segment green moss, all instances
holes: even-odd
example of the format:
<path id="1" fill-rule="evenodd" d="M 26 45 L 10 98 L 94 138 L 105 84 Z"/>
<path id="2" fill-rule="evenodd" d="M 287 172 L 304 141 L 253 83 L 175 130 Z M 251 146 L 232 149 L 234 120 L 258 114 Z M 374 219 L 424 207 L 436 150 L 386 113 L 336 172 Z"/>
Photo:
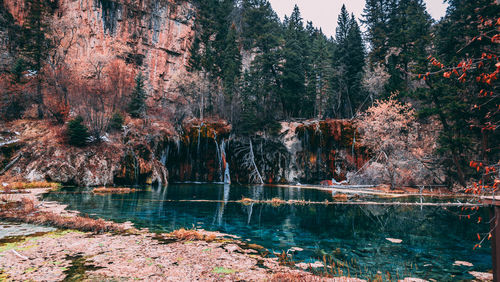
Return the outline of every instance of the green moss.
<path id="1" fill-rule="evenodd" d="M 83 232 L 72 230 L 60 230 L 52 232 L 44 233 L 46 232 L 40 233 L 36 233 L 32 235 L 26 236 L 17 236 L 8 238 L 1 241 L 0 246 L 0 253 L 11 250 L 21 251 L 30 249 L 37 246 L 36 242 L 45 237 L 52 238 L 59 238 L 67 234 L 72 233 L 83 233 Z M 23 245 L 27 243 L 32 243 L 25 246 Z"/>
<path id="2" fill-rule="evenodd" d="M 212 273 L 219 274 L 232 274 L 238 272 L 235 270 L 222 267 L 215 267 L 212 271 Z"/>

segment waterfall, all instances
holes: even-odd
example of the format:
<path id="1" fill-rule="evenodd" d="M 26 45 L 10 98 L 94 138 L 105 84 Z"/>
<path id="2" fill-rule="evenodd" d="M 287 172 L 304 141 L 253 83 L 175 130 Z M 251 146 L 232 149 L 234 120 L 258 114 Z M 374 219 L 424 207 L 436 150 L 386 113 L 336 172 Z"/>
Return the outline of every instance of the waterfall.
<path id="1" fill-rule="evenodd" d="M 170 146 L 168 143 L 166 147 L 162 152 L 162 154 L 160 158 L 160 161 L 165 167 L 169 156 Z"/>
<path id="2" fill-rule="evenodd" d="M 222 159 L 222 161 L 224 169 L 224 173 L 223 182 L 226 184 L 230 184 L 231 180 L 230 181 L 230 176 L 229 165 L 227 164 L 225 148 L 226 144 L 224 139 L 223 138 L 221 145 L 220 151 Z"/>
<path id="3" fill-rule="evenodd" d="M 198 132 L 197 148 L 197 155 L 199 161 L 200 144 L 201 140 L 201 130 L 203 126 L 203 122 L 202 121 L 199 127 Z"/>
<path id="4" fill-rule="evenodd" d="M 178 156 L 180 155 L 181 145 L 181 141 L 179 137 L 175 138 L 175 141 L 177 150 L 177 154 Z"/>
<path id="5" fill-rule="evenodd" d="M 214 129 L 214 140 L 216 148 L 216 152 L 219 165 L 218 173 L 219 177 L 224 184 L 230 184 L 230 177 L 229 166 L 227 163 L 226 158 L 226 154 L 225 150 L 226 144 L 224 138 L 222 141 L 220 145 L 218 144 L 216 131 Z"/>
<path id="6" fill-rule="evenodd" d="M 137 156 L 134 150 L 132 148 L 131 152 L 132 150 L 134 165 L 134 176 L 135 184 L 137 187 L 138 183 L 139 179 L 138 180 L 139 174 L 139 169 L 138 165 Z"/>
<path id="7" fill-rule="evenodd" d="M 218 175 L 220 180 L 223 181 L 222 166 L 222 156 L 221 151 L 219 148 L 219 146 L 217 140 L 217 134 L 215 130 L 213 130 L 214 136 L 214 140 L 216 151 L 218 162 Z"/>

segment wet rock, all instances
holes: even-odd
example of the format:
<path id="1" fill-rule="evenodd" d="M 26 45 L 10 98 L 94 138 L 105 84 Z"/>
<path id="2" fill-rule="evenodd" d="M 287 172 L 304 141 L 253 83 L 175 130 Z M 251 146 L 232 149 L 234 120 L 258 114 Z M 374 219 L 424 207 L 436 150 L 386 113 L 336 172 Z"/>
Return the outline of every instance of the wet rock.
<path id="1" fill-rule="evenodd" d="M 470 274 L 476 278 L 477 280 L 482 281 L 493 281 L 493 275 L 492 273 L 480 272 L 474 271 L 470 271 L 469 274 Z"/>
<path id="2" fill-rule="evenodd" d="M 398 244 L 402 243 L 403 240 L 401 239 L 389 238 L 385 238 L 386 240 L 396 244 Z"/>
<path id="3" fill-rule="evenodd" d="M 227 244 L 229 245 L 224 245 L 226 246 L 222 247 L 230 253 L 237 251 L 241 251 L 241 249 L 238 245 L 232 244 Z"/>
<path id="4" fill-rule="evenodd" d="M 456 266 L 461 266 L 472 267 L 473 265 L 472 263 L 465 261 L 455 261 L 453 265 Z"/>

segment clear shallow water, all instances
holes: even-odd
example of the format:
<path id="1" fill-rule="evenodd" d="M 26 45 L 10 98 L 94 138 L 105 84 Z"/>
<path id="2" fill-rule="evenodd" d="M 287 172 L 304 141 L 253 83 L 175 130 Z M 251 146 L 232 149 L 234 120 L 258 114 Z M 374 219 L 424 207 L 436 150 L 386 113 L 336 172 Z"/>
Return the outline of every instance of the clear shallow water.
<path id="1" fill-rule="evenodd" d="M 118 221 L 133 221 L 137 227 L 147 227 L 154 231 L 171 231 L 182 227 L 189 228 L 193 227 L 219 231 L 240 236 L 244 239 L 278 252 L 299 246 L 303 251 L 295 252 L 293 259 L 308 262 L 321 260 L 325 254 L 338 261 L 346 261 L 356 266 L 350 269 L 350 275 L 368 279 L 379 271 L 383 273 L 390 272 L 393 277 L 414 277 L 444 281 L 456 281 L 474 279 L 467 271 L 487 271 L 491 269 L 491 259 L 489 242 L 483 243 L 483 248 L 472 250 L 477 241 L 476 233 L 488 233 L 488 227 L 485 223 L 477 224 L 475 219 L 479 215 L 484 219 L 488 218 L 487 209 L 481 209 L 469 220 L 461 218 L 457 215 L 467 213 L 456 207 L 348 205 L 298 205 L 244 204 L 232 202 L 246 197 L 256 200 L 269 200 L 276 197 L 286 200 L 302 200 L 320 202 L 326 199 L 332 201 L 332 192 L 309 189 L 254 186 L 238 186 L 203 184 L 178 184 L 155 190 L 149 189 L 128 194 L 95 195 L 84 189 L 65 189 L 60 192 L 45 194 L 45 199 L 58 201 L 69 205 L 69 209 L 73 209 L 92 216 Z M 452 266 L 456 260 L 473 263 L 474 267 Z M 177 200 L 216 200 L 220 202 L 182 202 Z M 392 243 L 384 238 L 403 239 L 401 244 Z M 417 198 L 398 199 L 398 201 L 420 202 Z M 365 200 L 387 201 L 387 199 L 369 198 Z M 427 198 L 423 200 L 436 202 L 436 198 Z M 445 198 L 443 202 L 454 201 Z"/>

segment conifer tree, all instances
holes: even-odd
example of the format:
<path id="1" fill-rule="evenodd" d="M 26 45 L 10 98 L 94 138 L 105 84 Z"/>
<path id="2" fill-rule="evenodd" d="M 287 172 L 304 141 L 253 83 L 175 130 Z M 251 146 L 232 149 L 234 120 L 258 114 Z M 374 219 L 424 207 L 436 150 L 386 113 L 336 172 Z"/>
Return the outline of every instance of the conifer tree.
<path id="1" fill-rule="evenodd" d="M 77 117 L 73 119 L 68 122 L 67 129 L 68 143 L 71 145 L 79 147 L 85 146 L 87 144 L 89 136 L 90 136 L 87 128 L 83 123 L 83 119 L 81 116 L 77 116 Z"/>
<path id="2" fill-rule="evenodd" d="M 238 47 L 237 40 L 237 34 L 235 25 L 233 24 L 230 30 L 227 35 L 225 42 L 225 47 L 222 58 L 223 59 L 222 68 L 222 73 L 223 83 L 225 98 L 228 103 L 231 107 L 231 111 L 230 116 L 232 121 L 233 113 L 233 99 L 238 89 L 238 82 L 241 75 L 241 68 L 242 60 L 240 51 Z"/>
<path id="3" fill-rule="evenodd" d="M 355 114 L 357 107 L 361 105 L 364 99 L 364 94 L 361 85 L 365 56 L 364 48 L 361 36 L 361 32 L 354 16 L 350 16 L 344 4 L 338 17 L 338 23 L 335 40 L 337 47 L 334 56 L 333 66 L 334 70 L 334 75 L 332 81 L 335 93 L 332 97 L 331 102 L 333 116 L 341 118 L 350 118 Z"/>
<path id="4" fill-rule="evenodd" d="M 47 57 L 50 46 L 50 42 L 47 37 L 49 29 L 48 19 L 50 15 L 50 10 L 48 5 L 48 1 L 42 0 L 25 0 L 26 16 L 21 31 L 21 55 L 28 66 L 29 70 L 33 72 L 36 82 L 36 87 L 34 101 L 38 106 L 38 117 L 42 119 L 43 115 L 42 77 L 43 79 L 42 71 L 43 64 Z"/>
<path id="5" fill-rule="evenodd" d="M 370 45 L 370 51 L 369 58 L 370 66 L 383 63 L 385 62 L 385 56 L 387 52 L 387 45 L 388 29 L 387 25 L 388 19 L 388 8 L 389 0 L 366 0 L 363 17 L 362 24 L 366 25 L 367 31 L 366 36 L 367 40 Z"/>
<path id="6" fill-rule="evenodd" d="M 146 98 L 146 93 L 144 89 L 144 79 L 142 73 L 139 73 L 136 78 L 135 81 L 136 82 L 135 87 L 131 95 L 131 100 L 128 106 L 128 112 L 131 116 L 135 118 L 139 118 L 144 117 L 146 110 L 146 106 L 145 102 Z"/>
<path id="7" fill-rule="evenodd" d="M 282 82 L 281 97 L 285 114 L 289 117 L 299 117 L 302 112 L 312 109 L 311 99 L 306 96 L 305 86 L 306 58 L 306 52 L 304 44 L 307 40 L 306 33 L 304 29 L 302 18 L 298 7 L 296 4 L 290 17 L 285 19 L 286 30 L 285 33 L 285 44 L 283 47 L 283 54 L 284 62 L 282 78 Z"/>
<path id="8" fill-rule="evenodd" d="M 329 41 L 320 29 L 313 36 L 310 58 L 310 69 L 308 80 L 308 91 L 315 101 L 314 106 L 314 115 L 319 118 L 325 117 L 328 106 L 328 103 L 332 96 L 332 87 L 331 82 L 333 74 L 332 61 L 333 52 L 332 48 L 333 44 Z"/>

